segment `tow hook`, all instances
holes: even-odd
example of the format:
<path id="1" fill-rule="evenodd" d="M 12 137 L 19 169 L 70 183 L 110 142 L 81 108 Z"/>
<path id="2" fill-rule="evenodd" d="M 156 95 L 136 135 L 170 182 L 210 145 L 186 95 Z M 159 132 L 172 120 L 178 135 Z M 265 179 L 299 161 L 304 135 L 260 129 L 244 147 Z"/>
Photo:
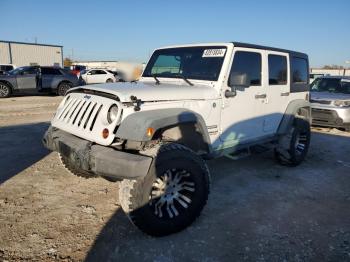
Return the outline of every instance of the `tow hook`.
<path id="1" fill-rule="evenodd" d="M 132 102 L 134 105 L 134 111 L 140 111 L 142 102 L 140 98 L 139 100 L 136 96 L 131 95 L 133 96 L 130 96 L 130 98 Z"/>

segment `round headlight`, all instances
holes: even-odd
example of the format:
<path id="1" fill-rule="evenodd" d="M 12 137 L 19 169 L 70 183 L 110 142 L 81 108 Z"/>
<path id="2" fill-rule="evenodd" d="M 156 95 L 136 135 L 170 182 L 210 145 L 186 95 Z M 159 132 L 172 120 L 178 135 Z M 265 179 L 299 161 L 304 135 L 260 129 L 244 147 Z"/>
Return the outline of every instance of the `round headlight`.
<path id="1" fill-rule="evenodd" d="M 116 120 L 118 115 L 118 106 L 116 105 L 112 105 L 109 109 L 108 111 L 107 118 L 109 124 L 110 124 Z"/>

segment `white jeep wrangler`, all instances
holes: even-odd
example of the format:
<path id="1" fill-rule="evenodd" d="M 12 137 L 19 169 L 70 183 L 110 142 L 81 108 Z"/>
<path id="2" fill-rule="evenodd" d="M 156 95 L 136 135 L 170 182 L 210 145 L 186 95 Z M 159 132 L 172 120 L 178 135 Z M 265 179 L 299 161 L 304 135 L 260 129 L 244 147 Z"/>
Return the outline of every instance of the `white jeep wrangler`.
<path id="1" fill-rule="evenodd" d="M 73 174 L 86 177 L 100 176 L 112 181 L 120 181 L 119 198 L 123 209 L 135 225 L 145 233 L 155 236 L 164 236 L 184 229 L 198 217 L 208 198 L 210 177 L 205 160 L 222 156 L 234 158 L 258 148 L 273 148 L 278 161 L 283 164 L 293 166 L 302 162 L 307 153 L 310 140 L 310 120 L 308 58 L 307 54 L 267 47 L 233 42 L 229 43 L 201 44 L 167 47 L 155 50 L 138 82 L 91 85 L 70 89 L 59 106 L 43 141 L 47 148 L 58 152 L 63 163 Z"/>

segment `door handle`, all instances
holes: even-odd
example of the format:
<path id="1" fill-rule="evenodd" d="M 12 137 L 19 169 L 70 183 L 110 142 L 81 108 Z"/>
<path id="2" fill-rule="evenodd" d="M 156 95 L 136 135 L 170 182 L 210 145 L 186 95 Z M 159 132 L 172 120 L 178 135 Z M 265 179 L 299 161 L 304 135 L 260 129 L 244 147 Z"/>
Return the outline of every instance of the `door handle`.
<path id="1" fill-rule="evenodd" d="M 256 96 L 255 94 L 255 99 L 263 99 L 267 97 L 266 94 L 257 94 Z"/>
<path id="2" fill-rule="evenodd" d="M 289 96 L 290 93 L 288 92 L 283 92 L 282 91 L 281 96 Z"/>

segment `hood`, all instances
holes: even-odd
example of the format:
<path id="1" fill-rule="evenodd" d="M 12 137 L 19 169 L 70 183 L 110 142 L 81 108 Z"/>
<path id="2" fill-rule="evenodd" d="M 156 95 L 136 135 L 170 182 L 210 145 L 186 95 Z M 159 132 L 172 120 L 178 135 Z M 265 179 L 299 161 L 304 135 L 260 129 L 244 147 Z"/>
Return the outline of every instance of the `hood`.
<path id="1" fill-rule="evenodd" d="M 321 92 L 310 92 L 311 96 L 311 99 L 315 101 L 327 101 L 342 100 L 350 100 L 350 94 L 339 93 Z"/>
<path id="2" fill-rule="evenodd" d="M 80 88 L 91 90 L 100 91 L 112 94 L 118 96 L 121 102 L 131 102 L 130 96 L 135 96 L 145 102 L 150 101 L 164 101 L 187 100 L 199 100 L 212 99 L 217 98 L 218 92 L 212 87 L 204 85 L 193 85 L 195 86 L 173 84 L 165 83 L 160 83 L 158 86 L 154 83 L 138 82 L 134 83 L 125 82 L 121 83 L 114 83 L 94 85 L 90 85 L 82 86 L 71 89 L 72 91 Z"/>

